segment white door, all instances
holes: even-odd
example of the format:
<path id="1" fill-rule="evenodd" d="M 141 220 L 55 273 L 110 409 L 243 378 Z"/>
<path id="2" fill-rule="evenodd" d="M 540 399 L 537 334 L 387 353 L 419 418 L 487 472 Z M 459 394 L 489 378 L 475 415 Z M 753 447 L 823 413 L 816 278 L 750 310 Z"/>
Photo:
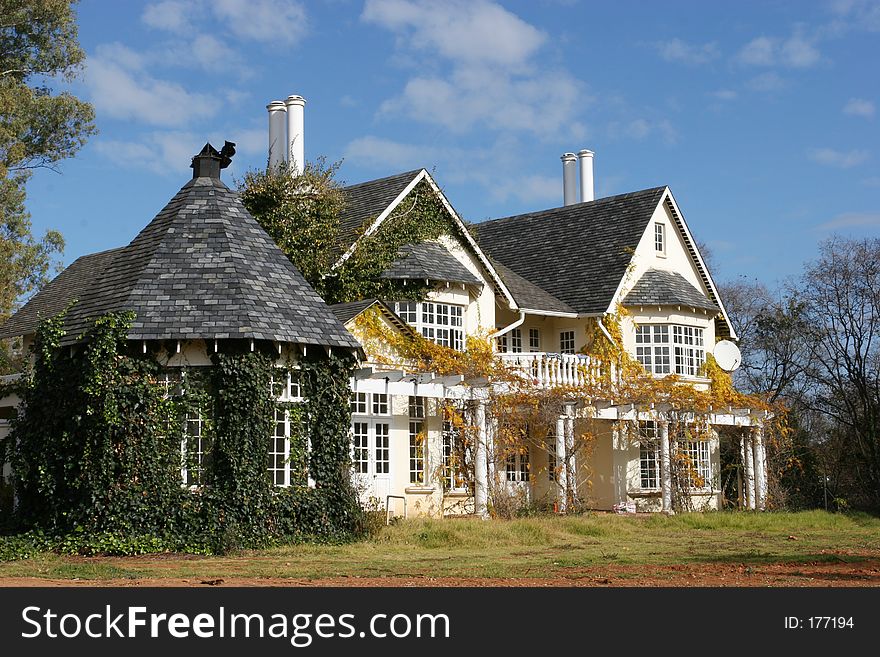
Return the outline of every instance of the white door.
<path id="1" fill-rule="evenodd" d="M 352 426 L 353 464 L 355 483 L 363 503 L 367 503 L 372 498 L 376 498 L 383 508 L 390 490 L 390 424 L 384 421 L 370 420 L 354 420 Z"/>

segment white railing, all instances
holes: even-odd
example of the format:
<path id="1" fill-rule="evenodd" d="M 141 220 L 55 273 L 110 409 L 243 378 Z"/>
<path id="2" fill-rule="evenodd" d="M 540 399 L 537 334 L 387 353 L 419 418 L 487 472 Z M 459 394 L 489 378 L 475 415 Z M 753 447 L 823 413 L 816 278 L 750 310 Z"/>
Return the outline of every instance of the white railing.
<path id="1" fill-rule="evenodd" d="M 560 386 L 579 386 L 597 382 L 601 379 L 602 371 L 599 361 L 589 356 L 581 354 L 566 354 L 539 352 L 525 352 L 521 353 L 500 353 L 499 355 L 506 366 L 521 374 L 534 385 L 540 388 L 548 388 Z"/>

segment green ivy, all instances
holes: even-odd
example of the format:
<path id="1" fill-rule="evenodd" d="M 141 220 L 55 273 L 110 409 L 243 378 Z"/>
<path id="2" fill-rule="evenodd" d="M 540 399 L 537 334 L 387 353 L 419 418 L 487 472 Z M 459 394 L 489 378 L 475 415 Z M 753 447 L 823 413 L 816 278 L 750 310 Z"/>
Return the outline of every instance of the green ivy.
<path id="1" fill-rule="evenodd" d="M 186 369 L 170 392 L 160 383 L 168 372 L 160 367 L 154 356 L 133 350 L 126 338 L 133 316 L 129 313 L 113 313 L 100 318 L 75 346 L 61 346 L 63 315 L 41 323 L 32 348 L 34 364 L 21 388 L 24 409 L 14 420 L 5 447 L 10 450 L 19 505 L 16 511 L 17 530 L 27 530 L 29 539 L 6 539 L 0 546 L 0 559 L 45 548 L 62 552 L 130 554 L 155 551 L 220 552 L 303 539 L 342 540 L 361 535 L 365 520 L 349 480 L 349 380 L 354 364 L 353 356 L 313 349 L 300 365 L 305 402 L 287 405 L 294 428 L 291 452 L 294 463 L 291 488 L 274 488 L 266 466 L 276 404 L 270 384 L 276 357 L 270 344 L 228 341 L 212 359 L 212 366 Z M 212 445 L 201 486 L 193 490 L 182 486 L 180 445 L 186 438 L 186 416 L 198 411 L 203 420 L 203 433 Z M 307 487 L 308 475 L 316 481 L 316 488 Z"/>
<path id="2" fill-rule="evenodd" d="M 397 258 L 400 247 L 435 239 L 444 234 L 456 235 L 462 232 L 427 181 L 421 181 L 401 202 L 374 234 L 362 235 L 375 218 L 368 218 L 360 229 L 361 234 L 354 252 L 339 268 L 332 268 L 348 244 L 341 244 L 339 215 L 344 210 L 345 196 L 334 177 L 338 166 L 326 167 L 321 162 L 307 165 L 303 175 L 293 176 L 284 169 L 248 173 L 240 187 L 242 202 L 323 299 L 332 304 L 369 298 L 422 300 L 433 287 L 423 281 L 384 280 L 381 276 Z"/>

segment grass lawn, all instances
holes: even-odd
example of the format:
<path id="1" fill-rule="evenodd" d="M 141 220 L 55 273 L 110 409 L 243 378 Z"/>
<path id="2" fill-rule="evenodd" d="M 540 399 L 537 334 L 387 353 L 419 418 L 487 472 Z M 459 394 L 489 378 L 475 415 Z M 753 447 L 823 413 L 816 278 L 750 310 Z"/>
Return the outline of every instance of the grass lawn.
<path id="1" fill-rule="evenodd" d="M 0 563 L 0 578 L 33 577 L 57 579 L 254 578 L 419 577 L 454 578 L 575 578 L 585 569 L 606 566 L 667 566 L 675 564 L 738 564 L 755 565 L 782 563 L 860 562 L 880 560 L 880 518 L 859 514 L 832 514 L 815 511 L 798 513 L 749 513 L 729 512 L 704 514 L 629 516 L 602 514 L 566 517 L 537 517 L 506 521 L 482 521 L 475 519 L 409 520 L 384 528 L 377 536 L 360 542 L 340 545 L 294 545 L 217 557 L 195 557 L 183 555 L 147 555 L 139 557 L 73 557 L 45 554 L 33 559 Z"/>

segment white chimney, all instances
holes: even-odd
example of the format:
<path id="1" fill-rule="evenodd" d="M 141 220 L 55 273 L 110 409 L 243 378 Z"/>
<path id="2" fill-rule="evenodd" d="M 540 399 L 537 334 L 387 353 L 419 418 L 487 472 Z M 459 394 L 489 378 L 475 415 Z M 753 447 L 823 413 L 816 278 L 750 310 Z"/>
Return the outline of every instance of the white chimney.
<path id="1" fill-rule="evenodd" d="M 584 149 L 579 151 L 577 155 L 579 160 L 580 170 L 580 198 L 581 202 L 594 201 L 594 183 L 593 164 L 594 152 Z"/>
<path id="2" fill-rule="evenodd" d="M 294 175 L 302 173 L 305 165 L 304 150 L 304 107 L 307 101 L 300 95 L 290 95 L 285 102 L 287 113 L 287 138 L 290 169 Z"/>
<path id="3" fill-rule="evenodd" d="M 269 168 L 274 170 L 281 166 L 286 159 L 287 141 L 286 116 L 286 108 L 283 101 L 272 101 L 266 106 L 269 114 Z"/>
<path id="4" fill-rule="evenodd" d="M 577 203 L 577 177 L 576 166 L 577 158 L 574 153 L 566 152 L 561 157 L 563 165 L 563 180 L 564 202 L 565 206 L 571 205 Z"/>

